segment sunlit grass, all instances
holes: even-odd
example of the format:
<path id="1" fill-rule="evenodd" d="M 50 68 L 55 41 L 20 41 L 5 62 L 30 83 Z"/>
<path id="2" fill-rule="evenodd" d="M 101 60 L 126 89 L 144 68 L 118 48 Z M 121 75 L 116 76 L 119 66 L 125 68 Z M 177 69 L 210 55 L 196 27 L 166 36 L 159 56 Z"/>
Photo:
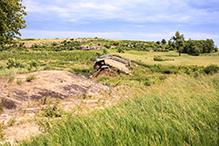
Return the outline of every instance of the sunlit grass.
<path id="1" fill-rule="evenodd" d="M 155 85 L 148 87 L 141 86 L 133 88 L 127 88 L 121 89 L 120 94 L 129 95 L 130 98 L 112 107 L 107 107 L 103 110 L 96 110 L 87 114 L 82 114 L 84 113 L 74 115 L 68 114 L 57 120 L 50 120 L 42 121 L 41 124 L 42 128 L 45 128 L 47 134 L 35 137 L 33 137 L 29 142 L 28 140 L 19 144 L 24 145 L 104 145 L 140 145 L 144 146 L 149 145 L 183 145 L 216 146 L 218 138 L 218 125 L 219 81 L 219 74 L 215 74 L 214 76 L 200 76 L 195 78 L 184 75 L 173 76 L 165 80 L 163 84 Z"/>
<path id="2" fill-rule="evenodd" d="M 180 58 L 178 52 L 174 51 L 166 52 L 149 52 L 139 51 L 135 51 L 131 50 L 133 51 L 125 51 L 125 53 L 113 53 L 121 56 L 125 58 L 128 58 L 132 60 L 140 60 L 144 63 L 150 64 L 154 64 L 171 65 L 195 65 L 206 66 L 210 64 L 215 64 L 219 65 L 219 55 L 217 56 L 206 56 L 206 53 L 204 57 L 204 55 L 198 56 L 194 56 L 182 53 L 182 55 Z M 174 59 L 174 61 L 154 61 L 153 59 L 156 54 L 156 56 L 158 55 L 162 57 L 163 58 L 167 58 Z M 213 55 L 215 54 L 210 54 Z"/>

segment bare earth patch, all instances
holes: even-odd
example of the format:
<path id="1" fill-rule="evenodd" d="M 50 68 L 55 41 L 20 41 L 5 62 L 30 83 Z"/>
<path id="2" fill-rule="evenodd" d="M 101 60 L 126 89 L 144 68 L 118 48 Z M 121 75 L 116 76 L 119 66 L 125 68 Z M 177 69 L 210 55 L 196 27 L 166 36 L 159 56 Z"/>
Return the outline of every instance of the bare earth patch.
<path id="1" fill-rule="evenodd" d="M 116 97 L 116 95 L 113 97 L 107 98 L 110 88 L 101 84 L 78 76 L 64 71 L 41 71 L 32 73 L 14 75 L 14 80 L 10 83 L 8 82 L 9 78 L 8 76 L 0 78 L 0 93 L 1 105 L 4 109 L 4 112 L 0 114 L 0 122 L 3 126 L 5 135 L 5 142 L 9 142 L 12 144 L 17 140 L 21 140 L 35 134 L 40 134 L 39 127 L 35 123 L 33 119 L 37 117 L 35 113 L 47 105 L 49 101 L 61 100 L 61 104 L 64 108 L 64 110 L 70 110 L 78 107 L 83 108 L 88 108 L 91 110 L 97 108 L 104 108 L 104 106 L 110 106 Z M 36 78 L 27 83 L 26 78 L 31 75 L 34 75 Z M 21 80 L 21 84 L 17 82 Z"/>
<path id="2" fill-rule="evenodd" d="M 109 87 L 103 85 L 83 78 L 64 71 L 41 71 L 37 72 L 25 74 L 14 75 L 15 79 L 12 83 L 8 83 L 7 80 L 5 80 L 1 81 L 0 88 L 0 97 L 2 102 L 2 106 L 8 109 L 10 109 L 21 108 L 26 107 L 32 103 L 30 102 L 38 101 L 43 98 L 46 97 L 51 97 L 59 99 L 65 99 L 70 97 L 73 98 L 77 96 L 85 94 L 92 95 L 92 96 L 96 95 L 101 91 L 109 90 Z M 29 75 L 33 75 L 37 78 L 35 79 L 34 79 L 29 82 L 26 81 L 26 79 Z M 21 85 L 17 85 L 17 79 L 23 80 Z"/>

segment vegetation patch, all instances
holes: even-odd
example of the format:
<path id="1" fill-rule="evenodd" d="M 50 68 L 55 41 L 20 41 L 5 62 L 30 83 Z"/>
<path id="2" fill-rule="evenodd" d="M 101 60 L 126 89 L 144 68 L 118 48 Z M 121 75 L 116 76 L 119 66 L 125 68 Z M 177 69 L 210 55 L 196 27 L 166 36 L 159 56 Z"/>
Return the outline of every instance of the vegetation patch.
<path id="1" fill-rule="evenodd" d="M 34 74 L 32 75 L 30 75 L 26 77 L 26 81 L 29 82 L 30 82 L 35 79 L 37 78 Z"/>
<path id="2" fill-rule="evenodd" d="M 163 58 L 160 56 L 154 56 L 154 61 L 174 61 L 174 59 L 167 58 Z"/>
<path id="3" fill-rule="evenodd" d="M 183 75 L 172 77 L 167 79 L 164 84 L 154 85 L 149 88 L 144 88 L 144 90 L 137 88 L 130 89 L 134 97 L 112 107 L 108 107 L 103 110 L 96 110 L 87 114 L 77 114 L 82 109 L 79 109 L 74 115 L 66 113 L 61 119 L 46 120 L 46 118 L 40 122 L 41 129 L 46 133 L 43 135 L 34 137 L 29 141 L 23 141 L 20 145 L 105 145 L 178 145 L 217 145 L 218 128 L 218 109 L 217 104 L 219 101 L 217 97 L 219 96 L 218 73 L 213 76 L 202 76 L 195 78 Z M 212 88 L 209 90 L 205 87 Z M 202 94 L 204 90 L 205 94 Z"/>

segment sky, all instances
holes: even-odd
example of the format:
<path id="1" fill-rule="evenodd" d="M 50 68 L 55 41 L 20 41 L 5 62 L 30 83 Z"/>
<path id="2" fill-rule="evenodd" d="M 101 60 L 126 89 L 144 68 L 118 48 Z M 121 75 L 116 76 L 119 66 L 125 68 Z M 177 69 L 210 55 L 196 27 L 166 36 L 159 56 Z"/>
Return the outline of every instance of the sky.
<path id="1" fill-rule="evenodd" d="M 24 17 L 26 20 L 27 27 L 21 30 L 22 38 L 81 38 L 94 37 L 110 39 L 136 40 L 149 41 L 160 41 L 163 39 L 169 40 L 178 30 L 183 35 L 187 41 L 189 38 L 197 40 L 204 39 L 214 39 L 215 45 L 219 46 L 219 0 L 51 0 L 23 0 L 22 4 L 26 6 L 26 11 L 28 15 Z"/>

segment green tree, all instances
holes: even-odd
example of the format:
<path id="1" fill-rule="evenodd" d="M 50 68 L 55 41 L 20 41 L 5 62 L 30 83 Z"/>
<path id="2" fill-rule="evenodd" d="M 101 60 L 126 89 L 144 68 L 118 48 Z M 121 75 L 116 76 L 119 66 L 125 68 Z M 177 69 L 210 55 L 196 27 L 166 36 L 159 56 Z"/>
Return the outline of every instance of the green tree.
<path id="1" fill-rule="evenodd" d="M 179 31 L 178 31 L 174 34 L 176 35 L 172 37 L 172 39 L 174 42 L 179 53 L 179 56 L 181 56 L 181 52 L 183 51 L 184 45 L 184 35 L 179 33 Z"/>
<path id="2" fill-rule="evenodd" d="M 166 40 L 164 39 L 163 38 L 161 42 L 164 46 L 166 44 Z"/>
<path id="3" fill-rule="evenodd" d="M 107 49 L 110 49 L 111 46 L 110 43 L 106 43 L 105 46 Z"/>
<path id="4" fill-rule="evenodd" d="M 160 43 L 160 41 L 155 42 L 159 45 Z"/>
<path id="5" fill-rule="evenodd" d="M 5 43 L 9 43 L 14 38 L 19 38 L 17 37 L 22 35 L 21 34 L 18 30 L 22 29 L 26 27 L 26 22 L 23 16 L 28 14 L 24 11 L 25 8 L 26 7 L 21 4 L 22 0 L 0 0 L 0 45 L 4 45 Z"/>
<path id="6" fill-rule="evenodd" d="M 217 51 L 218 53 L 218 49 L 216 45 L 214 49 L 216 53 Z"/>

